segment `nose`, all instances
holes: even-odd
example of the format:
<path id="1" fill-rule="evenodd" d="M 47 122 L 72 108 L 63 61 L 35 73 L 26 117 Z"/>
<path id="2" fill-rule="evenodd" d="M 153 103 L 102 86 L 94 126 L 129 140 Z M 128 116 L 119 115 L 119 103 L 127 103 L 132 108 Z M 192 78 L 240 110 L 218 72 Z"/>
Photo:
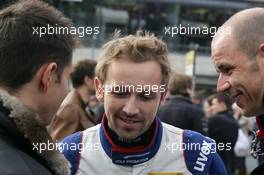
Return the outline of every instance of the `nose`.
<path id="1" fill-rule="evenodd" d="M 135 95 L 130 95 L 127 100 L 123 108 L 123 112 L 124 112 L 129 116 L 133 116 L 139 113 L 139 109 L 137 104 L 137 100 Z"/>
<path id="2" fill-rule="evenodd" d="M 218 78 L 217 87 L 217 92 L 224 92 L 228 90 L 231 86 L 231 85 L 228 81 L 228 76 L 224 75 L 221 73 L 220 74 Z"/>

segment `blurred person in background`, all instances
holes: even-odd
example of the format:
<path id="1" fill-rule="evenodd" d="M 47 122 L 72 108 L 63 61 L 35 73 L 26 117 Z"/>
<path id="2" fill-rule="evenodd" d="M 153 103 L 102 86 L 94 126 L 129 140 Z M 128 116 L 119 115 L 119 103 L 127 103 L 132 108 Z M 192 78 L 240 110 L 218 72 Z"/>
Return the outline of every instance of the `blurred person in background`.
<path id="1" fill-rule="evenodd" d="M 240 141 L 247 142 L 248 142 L 248 143 L 244 143 L 249 145 L 247 150 L 240 150 L 240 155 L 237 155 L 237 159 L 236 157 L 237 163 L 238 175 L 245 175 L 247 174 L 246 163 L 246 156 L 249 155 L 250 151 L 250 147 L 249 143 L 250 142 L 249 134 L 252 132 L 253 128 L 253 127 L 250 122 L 249 119 L 245 118 L 242 114 L 240 108 L 234 103 L 232 106 L 232 108 L 234 112 L 234 116 L 237 121 L 238 121 L 239 127 L 243 133 L 244 137 L 246 137 L 245 139 Z M 243 152 L 247 153 L 244 155 L 241 154 L 245 154 Z M 243 143 L 238 143 L 241 144 L 245 144 Z M 240 145 L 239 145 L 240 147 L 242 146 Z"/>
<path id="2" fill-rule="evenodd" d="M 205 99 L 203 103 L 203 110 L 205 114 L 206 118 L 208 118 L 212 116 L 213 115 L 211 107 L 212 105 L 212 101 L 214 97 L 215 99 L 215 95 L 211 95 Z"/>
<path id="3" fill-rule="evenodd" d="M 218 152 L 220 156 L 224 162 L 227 169 L 229 175 L 233 175 L 235 174 L 236 166 L 235 162 L 236 158 L 233 150 L 238 137 L 238 129 L 239 127 L 237 122 L 234 118 L 232 113 L 228 112 L 231 107 L 231 102 L 228 96 L 226 96 L 223 94 L 216 94 L 218 95 L 211 96 L 209 100 L 211 101 L 211 107 L 210 105 L 211 114 L 213 114 L 209 117 L 208 126 L 208 136 L 214 139 L 218 145 L 228 145 L 228 147 L 224 147 L 223 149 L 218 149 Z"/>
<path id="4" fill-rule="evenodd" d="M 203 109 L 203 99 L 201 94 L 197 93 L 193 94 L 191 99 L 193 104 L 197 106 L 198 108 Z"/>
<path id="5" fill-rule="evenodd" d="M 204 125 L 203 127 L 207 134 L 208 136 L 208 126 L 209 118 L 213 115 L 211 107 L 212 105 L 212 99 L 216 96 L 214 95 L 210 95 L 210 96 L 206 98 L 203 102 L 203 110 L 205 115 L 204 119 L 203 117 L 204 123 L 203 121 Z"/>
<path id="6" fill-rule="evenodd" d="M 67 96 L 63 101 L 59 109 L 53 119 L 48 129 L 51 136 L 54 141 L 59 141 L 65 137 L 76 132 L 84 130 L 98 124 L 98 118 L 94 112 L 88 104 L 90 98 L 95 92 L 93 83 L 95 71 L 96 61 L 88 59 L 80 61 L 76 63 L 70 76 L 73 87 L 73 89 Z"/>
<path id="7" fill-rule="evenodd" d="M 168 94 L 169 94 L 165 102 L 160 108 L 158 113 L 158 117 L 160 118 L 162 122 L 184 129 L 192 130 L 203 134 L 206 134 L 204 127 L 203 129 L 203 124 L 204 112 L 195 105 L 193 104 L 191 100 L 192 84 L 192 79 L 190 76 L 183 74 L 179 73 L 175 73 L 171 78 L 171 79 L 168 86 Z"/>
<path id="8" fill-rule="evenodd" d="M 93 112 L 96 113 L 97 110 L 99 105 L 100 105 L 100 103 L 96 97 L 96 95 L 93 95 L 89 98 L 88 105 Z"/>

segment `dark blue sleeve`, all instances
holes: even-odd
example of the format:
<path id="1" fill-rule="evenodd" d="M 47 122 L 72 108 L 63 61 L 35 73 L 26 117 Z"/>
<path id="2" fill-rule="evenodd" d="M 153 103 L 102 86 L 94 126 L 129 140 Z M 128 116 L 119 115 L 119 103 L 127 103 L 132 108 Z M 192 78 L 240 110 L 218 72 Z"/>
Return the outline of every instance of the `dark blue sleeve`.
<path id="1" fill-rule="evenodd" d="M 209 174 L 212 175 L 227 175 L 226 167 L 225 166 L 222 160 L 218 154 L 216 152 L 213 156 L 213 159 L 212 164 L 210 168 Z"/>
<path id="2" fill-rule="evenodd" d="M 227 175 L 226 169 L 224 164 L 220 157 L 219 156 L 216 151 L 216 146 L 215 142 L 211 139 L 202 135 L 199 133 L 193 131 L 185 130 L 184 132 L 183 139 L 183 143 L 184 153 L 186 165 L 189 171 L 194 175 Z"/>
<path id="3" fill-rule="evenodd" d="M 78 132 L 65 138 L 61 141 L 59 147 L 60 145 L 60 150 L 64 155 L 70 163 L 71 165 L 71 175 L 75 175 L 78 169 L 79 165 L 81 149 L 82 149 L 82 132 Z"/>

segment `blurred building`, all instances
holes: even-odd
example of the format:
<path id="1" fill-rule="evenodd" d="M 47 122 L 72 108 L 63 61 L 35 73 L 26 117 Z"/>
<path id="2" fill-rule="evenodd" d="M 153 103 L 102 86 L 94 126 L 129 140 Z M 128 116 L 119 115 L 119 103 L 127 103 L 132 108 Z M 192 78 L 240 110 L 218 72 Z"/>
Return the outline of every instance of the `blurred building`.
<path id="1" fill-rule="evenodd" d="M 100 35 L 94 36 L 87 36 L 82 39 L 84 45 L 92 50 L 92 56 L 95 57 L 99 51 L 95 49 L 100 47 L 111 38 L 112 34 L 116 29 L 121 30 L 122 34 L 134 34 L 137 30 L 142 29 L 152 32 L 161 37 L 165 40 L 171 53 L 174 69 L 184 73 L 185 65 L 185 55 L 194 45 L 198 45 L 196 53 L 195 82 L 196 91 L 207 93 L 212 93 L 216 90 L 217 75 L 212 63 L 210 53 L 210 46 L 212 38 L 218 28 L 233 14 L 240 10 L 252 7 L 264 7 L 263 1 L 251 0 L 97 0 L 99 1 L 92 0 L 74 4 L 72 16 L 75 24 L 80 25 L 100 26 Z M 179 34 L 179 26 L 193 28 L 201 32 L 191 32 L 188 34 Z M 178 34 L 172 35 L 172 28 L 178 27 Z M 170 27 L 171 34 L 166 33 L 166 29 Z M 200 31 L 204 28 L 208 29 L 207 33 Z M 86 10 L 78 10 L 79 9 L 88 9 Z"/>
<path id="2" fill-rule="evenodd" d="M 198 44 L 199 46 L 196 53 L 196 59 L 195 78 L 196 90 L 200 91 L 209 92 L 209 93 L 215 91 L 218 74 L 215 71 L 211 59 L 210 51 L 210 46 L 212 38 L 216 32 L 217 29 L 233 14 L 240 10 L 253 7 L 264 7 L 264 0 L 138 0 L 137 2 L 144 4 L 142 8 L 141 17 L 146 20 L 146 24 L 145 29 L 149 30 L 157 34 L 161 35 L 168 45 L 170 52 L 174 52 L 182 58 L 175 58 L 179 64 L 180 60 L 184 60 L 185 53 L 190 50 L 193 46 Z M 198 29 L 196 31 L 186 34 L 179 34 L 179 27 L 192 28 Z M 177 34 L 172 35 L 172 27 L 178 29 Z M 208 31 L 204 31 L 201 29 L 208 29 Z M 169 27 L 171 34 L 168 34 Z"/>
<path id="3" fill-rule="evenodd" d="M 198 46 L 196 50 L 195 83 L 196 90 L 210 93 L 215 91 L 216 84 L 218 75 L 215 71 L 211 60 L 210 51 L 210 46 L 212 38 L 218 28 L 233 14 L 240 10 L 253 7 L 264 7 L 264 0 L 44 0 L 58 8 L 71 18 L 76 26 L 95 27 L 99 27 L 100 31 L 98 35 L 91 34 L 80 37 L 83 47 L 86 48 L 81 51 L 84 55 L 88 55 L 92 58 L 96 58 L 100 51 L 99 48 L 107 41 L 111 38 L 112 34 L 116 29 L 121 30 L 122 34 L 134 34 L 137 30 L 142 29 L 152 32 L 161 37 L 165 40 L 168 46 L 174 69 L 184 73 L 185 64 L 185 56 L 188 51 L 195 46 Z M 195 28 L 194 32 L 188 32 L 184 34 L 180 34 L 180 27 L 191 28 Z M 8 4 L 17 0 L 0 0 L 0 9 Z M 205 33 L 203 29 L 208 29 Z"/>

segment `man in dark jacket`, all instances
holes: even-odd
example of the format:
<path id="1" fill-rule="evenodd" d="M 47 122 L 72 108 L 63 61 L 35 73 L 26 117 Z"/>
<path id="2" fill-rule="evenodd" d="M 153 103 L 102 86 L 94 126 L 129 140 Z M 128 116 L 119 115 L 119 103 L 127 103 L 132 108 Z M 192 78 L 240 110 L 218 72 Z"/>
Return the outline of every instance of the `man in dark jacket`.
<path id="1" fill-rule="evenodd" d="M 1 62 L 0 67 L 0 175 L 13 174 L 22 175 L 34 175 L 38 174 L 45 175 L 65 175 L 70 173 L 69 163 L 59 152 L 56 146 L 52 141 L 45 127 L 50 123 L 52 117 L 57 110 L 60 104 L 66 95 L 68 90 L 68 78 L 71 72 L 72 52 L 76 44 L 75 36 L 64 33 L 57 34 L 55 27 L 63 27 L 63 29 L 68 29 L 72 26 L 71 21 L 63 16 L 64 15 L 52 7 L 41 1 L 35 0 L 20 1 L 0 11 L 0 58 Z"/>
<path id="2" fill-rule="evenodd" d="M 183 74 L 177 73 L 175 74 L 174 74 L 170 81 L 168 89 L 169 91 L 169 95 L 165 103 L 160 109 L 158 115 L 160 119 L 164 122 L 180 128 L 185 129 L 191 130 L 199 132 L 203 134 L 206 134 L 206 132 L 203 128 L 203 120 L 204 115 L 203 111 L 194 105 L 191 101 L 190 97 L 192 86 L 192 81 L 191 77 L 188 76 Z"/>
<path id="3" fill-rule="evenodd" d="M 238 130 L 239 128 L 238 123 L 233 116 L 234 115 L 230 112 L 231 106 L 231 102 L 229 97 L 224 95 L 225 94 L 218 94 L 214 96 L 211 96 L 211 111 L 213 115 L 209 117 L 208 128 L 208 136 L 214 139 L 216 142 L 218 146 L 218 152 L 223 161 L 224 162 L 227 169 L 229 175 L 234 175 L 235 173 L 235 166 L 236 168 L 235 162 L 236 158 L 233 150 L 238 137 Z"/>

